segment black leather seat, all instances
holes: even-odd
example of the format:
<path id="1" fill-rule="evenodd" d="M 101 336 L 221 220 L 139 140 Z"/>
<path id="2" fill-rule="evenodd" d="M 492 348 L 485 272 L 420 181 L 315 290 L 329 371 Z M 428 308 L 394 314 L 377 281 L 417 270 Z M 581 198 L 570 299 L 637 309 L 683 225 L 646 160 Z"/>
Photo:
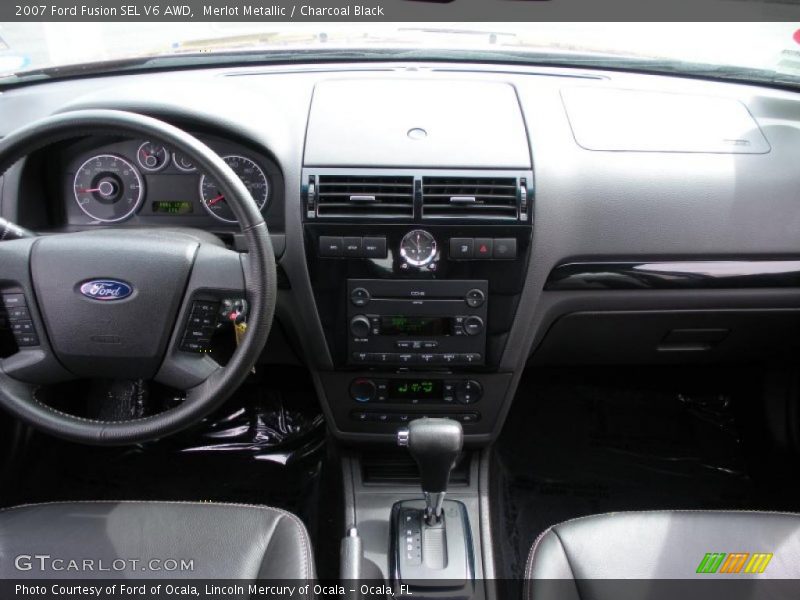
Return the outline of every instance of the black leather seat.
<path id="1" fill-rule="evenodd" d="M 796 580 L 800 578 L 800 515 L 785 513 L 716 511 L 654 511 L 647 512 L 613 513 L 579 518 L 553 526 L 540 535 L 531 549 L 526 567 L 526 597 L 538 599 L 558 597 L 562 600 L 610 597 L 612 592 L 617 598 L 636 597 L 643 590 L 618 584 L 615 589 L 601 582 L 612 580 L 658 580 L 711 581 L 718 577 L 728 581 L 739 578 L 756 579 Z M 671 588 L 672 597 L 687 598 L 675 594 L 676 588 Z M 552 581 L 570 582 L 559 586 Z M 797 592 L 797 581 L 791 583 Z"/>
<path id="2" fill-rule="evenodd" d="M 306 528 L 294 514 L 274 508 L 245 505 L 179 502 L 78 502 L 27 505 L 0 510 L 0 578 L 110 578 L 275 579 L 310 579 L 314 577 L 312 549 Z"/>

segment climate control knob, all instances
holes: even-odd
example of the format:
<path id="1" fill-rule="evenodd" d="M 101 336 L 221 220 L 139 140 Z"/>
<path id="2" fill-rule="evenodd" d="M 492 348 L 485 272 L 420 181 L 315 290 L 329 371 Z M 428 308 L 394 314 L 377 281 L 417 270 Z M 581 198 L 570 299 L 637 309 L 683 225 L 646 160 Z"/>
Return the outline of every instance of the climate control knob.
<path id="1" fill-rule="evenodd" d="M 376 390 L 376 385 L 372 380 L 364 378 L 357 378 L 351 382 L 349 390 L 352 399 L 358 402 L 369 402 L 375 398 Z"/>
<path id="2" fill-rule="evenodd" d="M 350 330 L 353 336 L 360 338 L 364 338 L 368 336 L 370 332 L 370 322 L 367 316 L 363 315 L 355 315 L 350 322 Z"/>
<path id="3" fill-rule="evenodd" d="M 462 380 L 457 385 L 455 391 L 456 400 L 462 404 L 471 404 L 481 400 L 483 389 L 480 383 L 475 380 Z"/>

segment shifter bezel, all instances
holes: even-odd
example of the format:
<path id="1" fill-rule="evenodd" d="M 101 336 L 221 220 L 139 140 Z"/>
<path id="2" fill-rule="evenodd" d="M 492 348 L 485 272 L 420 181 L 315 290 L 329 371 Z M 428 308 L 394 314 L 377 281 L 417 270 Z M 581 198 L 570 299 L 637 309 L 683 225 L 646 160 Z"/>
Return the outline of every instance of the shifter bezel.
<path id="1" fill-rule="evenodd" d="M 409 586 L 408 589 L 447 590 L 447 598 L 473 597 L 475 582 L 474 550 L 472 533 L 466 507 L 462 502 L 455 500 L 444 500 L 443 518 L 446 540 L 446 564 L 444 568 L 429 568 L 425 562 L 424 534 L 423 532 L 422 560 L 420 565 L 410 565 L 400 551 L 405 541 L 401 533 L 400 515 L 407 509 L 418 511 L 422 532 L 427 527 L 424 516 L 426 504 L 424 500 L 403 500 L 392 505 L 390 545 L 389 552 L 392 583 L 397 594 L 401 584 Z"/>

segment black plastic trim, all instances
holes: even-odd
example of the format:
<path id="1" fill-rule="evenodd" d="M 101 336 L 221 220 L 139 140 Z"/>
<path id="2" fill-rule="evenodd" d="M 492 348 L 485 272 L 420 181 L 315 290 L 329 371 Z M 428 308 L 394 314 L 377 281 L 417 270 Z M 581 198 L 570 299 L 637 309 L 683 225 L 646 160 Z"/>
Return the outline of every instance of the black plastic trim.
<path id="1" fill-rule="evenodd" d="M 612 290 L 721 289 L 765 288 L 800 288 L 800 260 L 730 260 L 708 261 L 687 261 L 585 262 L 565 263 L 557 266 L 550 273 L 544 288 L 548 291 Z"/>

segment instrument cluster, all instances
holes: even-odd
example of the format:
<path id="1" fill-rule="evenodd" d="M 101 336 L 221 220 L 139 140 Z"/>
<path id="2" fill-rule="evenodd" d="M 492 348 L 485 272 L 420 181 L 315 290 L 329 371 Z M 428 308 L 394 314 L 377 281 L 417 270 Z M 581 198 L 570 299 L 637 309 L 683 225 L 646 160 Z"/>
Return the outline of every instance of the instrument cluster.
<path id="1" fill-rule="evenodd" d="M 64 193 L 69 224 L 108 224 L 172 217 L 167 220 L 193 226 L 201 225 L 199 216 L 210 224 L 236 226 L 237 220 L 213 178 L 202 172 L 182 153 L 153 140 L 127 140 L 98 144 L 96 139 L 94 144 L 85 141 L 72 151 L 67 159 Z M 276 181 L 280 176 L 277 167 L 263 154 L 229 141 L 200 136 L 220 156 L 243 182 L 261 211 L 266 214 L 271 202 Z"/>

